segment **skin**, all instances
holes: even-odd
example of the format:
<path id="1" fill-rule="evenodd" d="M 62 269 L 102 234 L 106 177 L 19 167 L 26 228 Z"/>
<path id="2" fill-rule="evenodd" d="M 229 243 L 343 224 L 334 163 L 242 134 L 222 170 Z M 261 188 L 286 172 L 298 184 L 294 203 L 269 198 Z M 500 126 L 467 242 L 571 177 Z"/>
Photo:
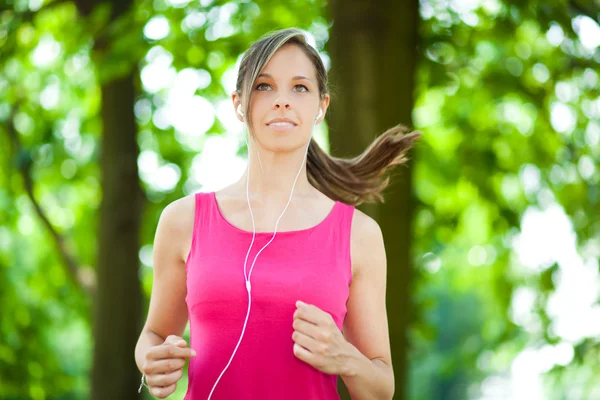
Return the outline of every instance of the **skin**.
<path id="1" fill-rule="evenodd" d="M 324 112 L 317 122 L 322 122 L 329 104 L 329 96 L 319 97 L 315 70 L 309 58 L 296 45 L 286 45 L 277 51 L 262 72 L 271 75 L 257 80 L 250 106 L 254 134 L 249 142 L 250 166 L 239 181 L 217 192 L 217 201 L 224 217 L 235 226 L 252 232 L 246 201 L 246 176 L 250 174 L 249 193 L 258 232 L 272 232 L 276 221 L 288 201 L 292 183 L 303 161 L 304 153 L 320 107 Z M 342 332 L 336 327 L 331 315 L 314 305 L 298 302 L 293 317 L 294 355 L 322 372 L 341 376 L 354 399 L 392 399 L 394 384 L 385 300 L 386 286 L 386 261 L 384 243 L 380 228 L 375 221 L 359 210 L 355 210 L 351 232 L 352 283 Z M 154 246 L 154 282 L 147 320 L 136 348 L 136 360 L 141 371 L 146 373 L 150 394 L 163 399 L 174 391 L 186 359 L 192 357 L 192 351 L 181 337 L 188 320 L 185 298 L 185 261 L 190 250 L 193 227 L 194 197 L 190 195 L 169 204 L 163 211 L 158 224 Z M 310 228 L 322 221 L 335 203 L 311 185 L 303 166 L 294 191 L 293 198 L 278 227 L 278 232 Z M 268 122 L 277 117 L 289 118 L 297 124 L 291 131 L 277 132 L 267 126 Z M 232 93 L 234 111 L 244 99 Z M 294 80 L 294 76 L 303 76 L 308 79 Z"/>

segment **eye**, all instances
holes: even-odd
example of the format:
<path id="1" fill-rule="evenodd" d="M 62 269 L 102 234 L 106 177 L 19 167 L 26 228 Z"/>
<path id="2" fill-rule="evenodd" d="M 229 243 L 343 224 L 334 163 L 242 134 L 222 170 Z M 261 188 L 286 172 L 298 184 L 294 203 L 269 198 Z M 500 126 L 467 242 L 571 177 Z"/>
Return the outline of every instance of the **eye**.
<path id="1" fill-rule="evenodd" d="M 309 91 L 307 87 L 305 85 L 299 84 L 294 87 L 296 88 L 301 87 L 299 88 L 303 88 L 305 89 L 300 92 L 307 92 Z"/>
<path id="2" fill-rule="evenodd" d="M 264 86 L 269 87 L 269 85 L 265 83 L 261 83 L 256 86 L 256 90 L 263 90 L 260 88 Z"/>

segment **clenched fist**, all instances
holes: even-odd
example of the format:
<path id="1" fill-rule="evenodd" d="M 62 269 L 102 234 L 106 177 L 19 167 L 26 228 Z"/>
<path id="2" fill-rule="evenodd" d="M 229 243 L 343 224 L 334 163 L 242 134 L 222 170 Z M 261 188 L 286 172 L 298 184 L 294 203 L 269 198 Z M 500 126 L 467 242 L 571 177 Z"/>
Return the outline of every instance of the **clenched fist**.
<path id="1" fill-rule="evenodd" d="M 166 339 L 163 344 L 151 347 L 145 355 L 145 361 L 142 370 L 146 376 L 146 380 L 150 394 L 155 397 L 163 399 L 167 397 L 175 391 L 177 382 L 183 375 L 183 368 L 187 359 L 196 356 L 195 351 L 187 347 L 186 341 L 180 337 L 173 335 L 169 335 Z"/>

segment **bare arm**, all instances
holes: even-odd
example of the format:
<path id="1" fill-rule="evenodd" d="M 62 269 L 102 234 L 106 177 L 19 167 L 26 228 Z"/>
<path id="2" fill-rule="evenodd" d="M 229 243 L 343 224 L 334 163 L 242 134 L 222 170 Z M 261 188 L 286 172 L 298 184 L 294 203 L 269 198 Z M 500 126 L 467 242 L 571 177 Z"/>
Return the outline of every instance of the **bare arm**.
<path id="1" fill-rule="evenodd" d="M 383 239 L 380 227 L 375 221 L 357 209 L 353 219 L 351 247 L 354 276 L 351 284 L 346 316 L 343 329 L 344 338 L 355 347 L 354 356 L 348 366 L 348 374 L 341 376 L 353 399 L 392 399 L 394 391 L 394 382 L 385 298 L 386 298 L 386 258 Z"/>
<path id="2" fill-rule="evenodd" d="M 135 358 L 138 368 L 143 371 L 148 351 L 153 347 L 163 344 L 170 335 L 181 337 L 185 329 L 188 319 L 187 309 L 185 301 L 186 292 L 186 281 L 185 260 L 191 244 L 194 216 L 194 196 L 187 196 L 168 205 L 163 211 L 159 220 L 154 242 L 153 257 L 154 277 L 149 309 L 147 319 L 136 346 L 135 353 Z"/>

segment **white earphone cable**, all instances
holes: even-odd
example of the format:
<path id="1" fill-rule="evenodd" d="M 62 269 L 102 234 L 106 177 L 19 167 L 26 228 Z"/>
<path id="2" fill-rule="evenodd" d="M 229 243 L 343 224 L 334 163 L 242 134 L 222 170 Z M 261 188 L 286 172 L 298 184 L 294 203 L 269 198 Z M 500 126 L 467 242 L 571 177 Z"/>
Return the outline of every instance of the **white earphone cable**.
<path id="1" fill-rule="evenodd" d="M 252 239 L 245 258 L 244 265 L 244 278 L 248 296 L 248 308 L 241 334 L 234 350 L 227 364 L 217 379 L 209 395 L 208 400 L 210 400 L 213 393 L 218 383 L 230 365 L 238 349 L 244 335 L 248 320 L 251 308 L 251 286 L 250 279 L 256 260 L 261 253 L 274 239 L 276 235 L 279 222 L 290 205 L 296 183 L 306 162 L 308 150 L 312 139 L 312 132 L 311 137 L 307 143 L 302 163 L 294 180 L 288 201 L 283 211 L 276 222 L 273 235 L 269 241 L 259 250 L 255 256 L 248 274 L 246 272 L 247 261 L 255 240 L 256 233 L 256 229 L 254 217 L 251 206 L 249 196 L 250 157 L 250 152 L 248 152 L 248 166 L 246 184 L 246 197 L 249 210 L 252 221 L 253 231 Z M 320 112 L 315 121 L 315 125 L 323 110 L 319 110 Z M 244 134 L 244 139 L 249 150 L 248 142 Z M 259 160 L 260 164 L 260 157 L 258 154 Z"/>

